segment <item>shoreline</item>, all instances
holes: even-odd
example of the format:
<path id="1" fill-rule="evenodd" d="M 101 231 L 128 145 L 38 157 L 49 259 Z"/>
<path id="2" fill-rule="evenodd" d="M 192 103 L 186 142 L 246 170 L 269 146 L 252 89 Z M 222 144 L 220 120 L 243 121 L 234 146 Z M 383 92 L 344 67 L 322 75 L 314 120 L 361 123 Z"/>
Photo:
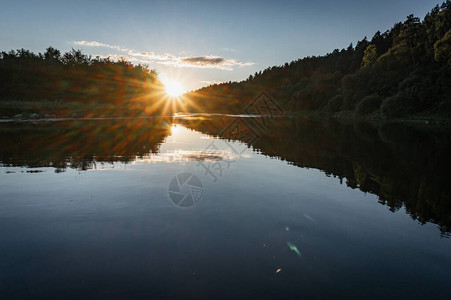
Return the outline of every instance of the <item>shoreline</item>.
<path id="1" fill-rule="evenodd" d="M 425 127 L 434 127 L 451 128 L 451 120 L 445 118 L 419 117 L 389 119 L 369 117 L 353 117 L 338 115 L 325 115 L 318 112 L 297 112 L 279 116 L 263 116 L 239 114 L 202 113 L 196 113 L 180 115 L 175 114 L 171 116 L 154 115 L 144 116 L 137 116 L 89 117 L 55 117 L 33 118 L 4 118 L 6 117 L 0 118 L 0 123 L 30 123 L 53 122 L 76 121 L 126 120 L 143 119 L 168 118 L 178 118 L 182 119 L 186 118 L 207 117 L 246 118 L 273 117 L 282 118 L 301 118 L 310 119 L 318 121 L 337 121 L 341 123 L 352 123 L 359 122 L 377 124 L 398 124 L 411 125 Z"/>
<path id="2" fill-rule="evenodd" d="M 309 118 L 317 120 L 334 120 L 346 123 L 363 122 L 382 124 L 387 123 L 394 123 L 415 125 L 422 126 L 426 126 L 451 127 L 451 117 L 429 114 L 418 114 L 395 118 L 386 118 L 377 113 L 366 115 L 358 115 L 353 111 L 341 111 L 334 113 L 327 113 L 319 111 L 298 111 L 290 114 L 290 115 L 300 117 Z"/>
<path id="3" fill-rule="evenodd" d="M 167 116 L 146 114 L 145 107 L 130 107 L 106 103 L 88 103 L 84 104 L 79 102 L 45 101 L 8 101 L 0 102 L 0 123 L 25 122 L 53 122 L 60 121 L 93 120 L 132 119 L 144 118 L 165 117 L 185 118 L 198 116 L 225 117 L 240 117 L 247 118 L 260 116 L 233 112 L 179 112 L 175 113 L 171 116 Z M 351 110 L 342 110 L 335 113 L 316 110 L 299 111 L 287 112 L 279 116 L 290 118 L 309 118 L 317 120 L 334 120 L 342 122 L 365 122 L 382 124 L 389 123 L 411 124 L 412 125 L 434 127 L 451 127 L 451 116 L 429 113 L 420 113 L 394 118 L 387 118 L 381 115 L 379 111 L 371 114 L 361 115 Z"/>

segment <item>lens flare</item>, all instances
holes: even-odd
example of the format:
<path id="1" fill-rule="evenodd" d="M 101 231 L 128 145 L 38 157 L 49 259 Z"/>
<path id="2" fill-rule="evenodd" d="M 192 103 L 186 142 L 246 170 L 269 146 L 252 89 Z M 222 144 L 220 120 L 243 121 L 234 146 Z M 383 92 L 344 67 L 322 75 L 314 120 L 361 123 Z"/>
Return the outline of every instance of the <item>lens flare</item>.
<path id="1" fill-rule="evenodd" d="M 161 82 L 164 84 L 166 93 L 170 96 L 173 97 L 177 97 L 181 96 L 184 92 L 183 86 L 178 82 L 174 80 L 171 80 L 167 79 Z"/>

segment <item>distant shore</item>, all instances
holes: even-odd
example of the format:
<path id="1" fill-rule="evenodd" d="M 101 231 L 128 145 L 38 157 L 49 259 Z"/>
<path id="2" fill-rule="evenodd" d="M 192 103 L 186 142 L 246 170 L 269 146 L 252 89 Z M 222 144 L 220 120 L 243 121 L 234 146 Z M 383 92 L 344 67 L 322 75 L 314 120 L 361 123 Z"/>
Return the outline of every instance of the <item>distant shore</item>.
<path id="1" fill-rule="evenodd" d="M 58 101 L 0 101 L 0 119 L 5 120 L 27 120 L 73 118 L 107 118 L 130 117 L 147 117 L 152 115 L 145 112 L 145 104 L 132 106 L 117 104 L 95 103 L 97 102 L 89 103 L 72 102 Z"/>
<path id="2" fill-rule="evenodd" d="M 57 102 L 53 101 L 39 102 L 30 102 L 13 101 L 9 102 L 0 102 L 0 123 L 21 122 L 39 122 L 46 121 L 50 122 L 83 120 L 130 119 L 162 117 L 172 117 L 169 115 L 165 116 L 161 115 L 148 115 L 144 111 L 130 110 L 125 111 L 120 107 L 110 104 L 100 104 L 96 103 L 88 104 L 82 104 L 74 102 Z M 280 117 L 305 118 L 319 120 L 336 120 L 343 123 L 361 122 L 380 123 L 398 123 L 421 126 L 432 126 L 447 127 L 451 128 L 451 119 L 449 116 L 429 114 L 408 115 L 400 118 L 386 118 L 376 113 L 363 116 L 352 111 L 342 111 L 331 114 L 320 111 L 298 111 L 286 113 Z M 224 113 L 208 113 L 195 112 L 191 113 L 186 113 L 186 116 L 192 115 L 203 114 L 213 117 L 218 116 L 244 117 L 247 115 L 240 115 Z"/>
<path id="3" fill-rule="evenodd" d="M 438 126 L 451 127 L 451 116 L 432 114 L 416 114 L 395 118 L 387 118 L 377 113 L 362 116 L 354 111 L 341 111 L 334 113 L 327 113 L 320 111 L 299 111 L 289 114 L 290 115 L 315 119 L 333 119 L 345 122 L 352 122 L 359 121 L 364 122 L 387 123 L 402 123 L 419 125 L 424 126 Z"/>

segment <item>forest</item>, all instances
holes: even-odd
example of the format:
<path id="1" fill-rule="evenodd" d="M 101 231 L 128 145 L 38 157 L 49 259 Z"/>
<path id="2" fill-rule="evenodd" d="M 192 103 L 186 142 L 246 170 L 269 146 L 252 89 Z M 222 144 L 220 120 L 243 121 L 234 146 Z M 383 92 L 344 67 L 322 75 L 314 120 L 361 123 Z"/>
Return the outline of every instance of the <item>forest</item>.
<path id="1" fill-rule="evenodd" d="M 53 113 L 59 116 L 70 116 L 78 111 L 78 116 L 121 115 L 137 116 L 143 113 L 150 114 L 156 114 L 161 113 L 161 106 L 156 105 L 159 99 L 159 93 L 164 89 L 158 78 L 155 70 L 151 70 L 145 65 L 134 65 L 130 62 L 123 59 L 114 61 L 109 58 L 92 57 L 73 49 L 69 52 L 63 53 L 52 47 L 48 47 L 45 53 L 36 54 L 28 50 L 23 49 L 0 52 L 0 112 L 2 116 L 25 112 L 44 112 Z"/>
<path id="2" fill-rule="evenodd" d="M 405 21 L 397 23 L 390 29 L 382 33 L 377 31 L 371 39 L 364 38 L 355 44 L 351 44 L 345 49 L 336 49 L 327 55 L 307 57 L 257 72 L 241 82 L 228 82 L 209 86 L 186 94 L 184 98 L 190 100 L 182 106 L 169 108 L 164 103 L 164 87 L 158 79 L 157 72 L 141 64 L 135 65 L 123 59 L 114 61 L 109 58 L 92 57 L 84 54 L 78 49 L 63 53 L 52 47 L 47 48 L 45 53 L 36 53 L 23 49 L 0 52 L 0 117 L 10 117 L 15 114 L 34 112 L 70 116 L 76 111 L 82 116 L 141 116 L 175 112 L 183 108 L 192 112 L 243 113 L 247 105 L 259 94 L 264 91 L 287 113 L 306 112 L 318 112 L 322 115 L 339 115 L 345 113 L 352 117 L 366 116 L 387 119 L 418 115 L 449 117 L 451 113 L 451 0 L 434 7 L 422 20 L 410 14 Z"/>
<path id="3" fill-rule="evenodd" d="M 242 113 L 248 103 L 264 90 L 286 112 L 316 111 L 324 115 L 336 115 L 346 111 L 355 116 L 368 116 L 384 118 L 396 118 L 415 115 L 438 115 L 449 117 L 451 110 L 451 1 L 447 1 L 435 7 L 422 20 L 410 14 L 405 21 L 397 23 L 390 29 L 384 32 L 376 32 L 370 40 L 366 37 L 344 49 L 336 49 L 325 56 L 312 56 L 269 68 L 251 75 L 244 81 L 217 84 L 197 90 L 189 94 L 196 106 L 193 110 L 212 112 L 229 112 Z"/>

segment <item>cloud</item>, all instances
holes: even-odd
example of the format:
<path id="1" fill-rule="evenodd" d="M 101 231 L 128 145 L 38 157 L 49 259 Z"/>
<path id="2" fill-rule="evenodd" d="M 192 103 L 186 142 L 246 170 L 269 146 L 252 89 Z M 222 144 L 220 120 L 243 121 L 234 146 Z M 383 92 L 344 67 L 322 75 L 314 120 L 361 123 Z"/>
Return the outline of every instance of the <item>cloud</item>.
<path id="1" fill-rule="evenodd" d="M 112 54 L 108 55 L 98 55 L 94 56 L 103 59 L 109 58 L 110 60 L 115 61 L 121 60 L 125 60 L 133 62 L 134 61 L 138 61 L 135 57 L 127 55 L 115 54 Z"/>
<path id="2" fill-rule="evenodd" d="M 232 71 L 236 66 L 240 67 L 253 65 L 253 62 L 240 62 L 234 59 L 226 59 L 221 57 L 213 56 L 203 56 L 199 57 L 173 57 L 173 59 L 162 61 L 157 61 L 157 63 L 176 66 L 177 67 L 200 68 L 220 69 Z"/>
<path id="3" fill-rule="evenodd" d="M 152 62 L 157 62 L 172 61 L 177 59 L 177 57 L 173 55 L 169 54 L 157 54 L 153 52 L 143 52 L 129 51 L 129 54 L 139 58 L 145 60 Z"/>
<path id="4" fill-rule="evenodd" d="M 129 49 L 118 46 L 110 45 L 102 43 L 95 41 L 74 41 L 73 44 L 76 45 L 92 47 L 101 47 L 113 49 L 124 52 L 128 52 L 129 50 Z"/>
<path id="5" fill-rule="evenodd" d="M 222 64 L 225 60 L 224 58 L 218 57 L 214 57 L 204 56 L 202 57 L 192 57 L 182 58 L 182 62 L 185 63 L 202 66 L 213 65 L 217 65 Z"/>
<path id="6" fill-rule="evenodd" d="M 157 54 L 153 52 L 137 52 L 131 51 L 127 54 L 137 57 L 141 57 L 139 59 L 147 63 L 156 63 L 175 66 L 177 67 L 198 68 L 208 68 L 217 69 L 228 70 L 232 71 L 234 67 L 239 66 L 237 67 L 249 66 L 255 64 L 252 62 L 240 62 L 234 59 L 226 59 L 221 57 L 215 56 L 209 56 L 187 57 L 177 56 L 170 54 Z"/>
<path id="7" fill-rule="evenodd" d="M 127 60 L 150 64 L 154 63 L 174 66 L 176 67 L 199 68 L 206 68 L 227 70 L 232 71 L 236 67 L 241 67 L 253 65 L 253 62 L 241 62 L 234 59 L 228 59 L 217 56 L 200 56 L 194 57 L 178 56 L 170 54 L 159 54 L 152 52 L 143 52 L 121 47 L 120 46 L 110 45 L 95 41 L 73 41 L 72 44 L 77 45 L 91 47 L 100 47 L 113 49 L 127 54 L 125 55 L 114 54 L 103 56 L 99 56 L 104 58 L 109 57 L 112 59 L 126 58 Z"/>
<path id="8" fill-rule="evenodd" d="M 200 82 L 208 85 L 220 84 L 224 82 L 213 80 L 210 81 L 202 81 Z"/>

